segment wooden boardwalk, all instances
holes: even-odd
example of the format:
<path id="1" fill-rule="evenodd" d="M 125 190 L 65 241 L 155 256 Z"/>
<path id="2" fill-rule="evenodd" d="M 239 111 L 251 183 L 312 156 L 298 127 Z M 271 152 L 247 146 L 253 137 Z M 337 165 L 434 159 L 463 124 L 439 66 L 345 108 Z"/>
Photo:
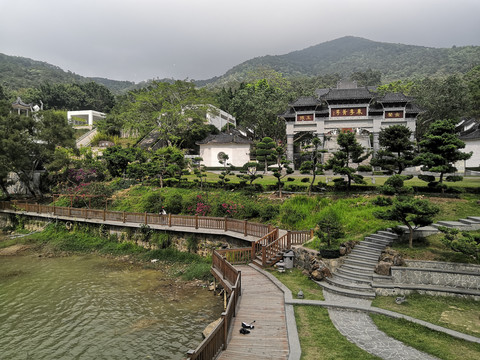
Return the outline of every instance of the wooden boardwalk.
<path id="1" fill-rule="evenodd" d="M 242 281 L 242 295 L 233 326 L 227 349 L 221 353 L 219 359 L 231 360 L 242 359 L 288 359 L 289 351 L 285 313 L 284 294 L 265 276 L 250 266 L 235 266 L 241 271 Z M 249 323 L 255 320 L 254 327 L 249 334 L 244 335 L 239 332 L 242 321 Z"/>

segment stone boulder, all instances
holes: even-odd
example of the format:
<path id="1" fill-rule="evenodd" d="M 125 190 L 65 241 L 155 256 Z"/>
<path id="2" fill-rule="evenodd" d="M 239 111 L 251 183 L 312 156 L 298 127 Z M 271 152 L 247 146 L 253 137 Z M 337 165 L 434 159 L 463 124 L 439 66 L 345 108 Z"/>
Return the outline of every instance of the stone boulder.
<path id="1" fill-rule="evenodd" d="M 376 273 L 380 275 L 389 276 L 390 274 L 390 270 L 392 265 L 390 262 L 380 261 L 375 267 L 375 273 Z"/>
<path id="2" fill-rule="evenodd" d="M 327 277 L 331 277 L 332 275 L 329 269 L 325 266 L 322 268 L 320 268 L 311 272 L 310 276 L 311 278 L 312 279 L 316 281 L 320 281 Z"/>
<path id="3" fill-rule="evenodd" d="M 345 242 L 341 244 L 340 245 L 340 249 L 339 249 L 341 257 L 348 254 L 351 253 L 351 252 L 355 246 L 356 245 L 360 242 L 352 240 L 350 241 Z"/>

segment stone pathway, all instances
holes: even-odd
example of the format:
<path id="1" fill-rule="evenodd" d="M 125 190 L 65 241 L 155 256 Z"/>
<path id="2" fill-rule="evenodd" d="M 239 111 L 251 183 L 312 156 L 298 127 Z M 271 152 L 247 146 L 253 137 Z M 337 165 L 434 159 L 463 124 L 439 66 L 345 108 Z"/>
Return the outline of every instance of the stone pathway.
<path id="1" fill-rule="evenodd" d="M 377 328 L 368 313 L 335 309 L 328 309 L 329 316 L 337 330 L 351 342 L 366 351 L 385 360 L 396 359 L 394 360 L 428 359 L 437 359 L 437 358 L 408 346 L 399 341 L 388 336 Z M 372 301 L 364 299 L 357 299 L 334 294 L 324 291 L 326 301 L 337 304 L 369 306 Z"/>

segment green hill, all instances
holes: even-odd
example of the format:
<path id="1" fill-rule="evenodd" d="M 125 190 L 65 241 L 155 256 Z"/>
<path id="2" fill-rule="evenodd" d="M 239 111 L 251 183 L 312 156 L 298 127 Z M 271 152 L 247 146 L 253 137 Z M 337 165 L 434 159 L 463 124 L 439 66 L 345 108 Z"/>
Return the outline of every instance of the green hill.
<path id="1" fill-rule="evenodd" d="M 473 67 L 480 64 L 480 46 L 472 46 L 445 48 L 438 48 L 378 42 L 356 37 L 348 36 L 309 47 L 305 49 L 275 56 L 268 55 L 251 59 L 232 68 L 222 76 L 203 81 L 203 84 L 210 84 L 214 86 L 220 86 L 229 82 L 241 80 L 247 78 L 248 73 L 259 68 L 269 68 L 281 73 L 286 77 L 323 75 L 336 73 L 342 76 L 348 76 L 354 72 L 371 69 L 382 72 L 382 79 L 387 82 L 402 79 L 430 76 L 434 77 L 467 72 Z"/>
<path id="2" fill-rule="evenodd" d="M 119 81 L 102 78 L 94 78 L 84 77 L 69 71 L 63 71 L 60 67 L 44 62 L 22 57 L 5 55 L 0 53 L 0 84 L 5 88 L 11 90 L 16 90 L 24 88 L 37 87 L 43 84 L 48 83 L 54 84 L 61 83 L 83 83 L 93 81 L 104 85 L 108 88 L 115 94 L 121 93 L 131 88 L 135 87 L 135 83 L 128 81 Z"/>

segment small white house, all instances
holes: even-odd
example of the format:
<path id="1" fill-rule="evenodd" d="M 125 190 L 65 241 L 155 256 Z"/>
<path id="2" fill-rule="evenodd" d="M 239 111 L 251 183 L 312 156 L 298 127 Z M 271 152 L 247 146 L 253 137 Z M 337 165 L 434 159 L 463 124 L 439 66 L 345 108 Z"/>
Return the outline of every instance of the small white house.
<path id="1" fill-rule="evenodd" d="M 250 161 L 250 150 L 252 142 L 244 137 L 237 131 L 233 131 L 229 133 L 221 133 L 217 135 L 211 135 L 202 141 L 196 143 L 200 146 L 200 152 L 199 156 L 203 159 L 202 164 L 208 167 L 222 167 L 223 165 L 220 161 L 224 158 L 223 154 L 228 156 L 227 163 L 239 168 Z"/>
<path id="2" fill-rule="evenodd" d="M 68 111 L 67 116 L 68 122 L 73 125 L 84 125 L 92 128 L 97 121 L 105 118 L 107 114 L 92 110 L 79 110 L 77 111 Z"/>

